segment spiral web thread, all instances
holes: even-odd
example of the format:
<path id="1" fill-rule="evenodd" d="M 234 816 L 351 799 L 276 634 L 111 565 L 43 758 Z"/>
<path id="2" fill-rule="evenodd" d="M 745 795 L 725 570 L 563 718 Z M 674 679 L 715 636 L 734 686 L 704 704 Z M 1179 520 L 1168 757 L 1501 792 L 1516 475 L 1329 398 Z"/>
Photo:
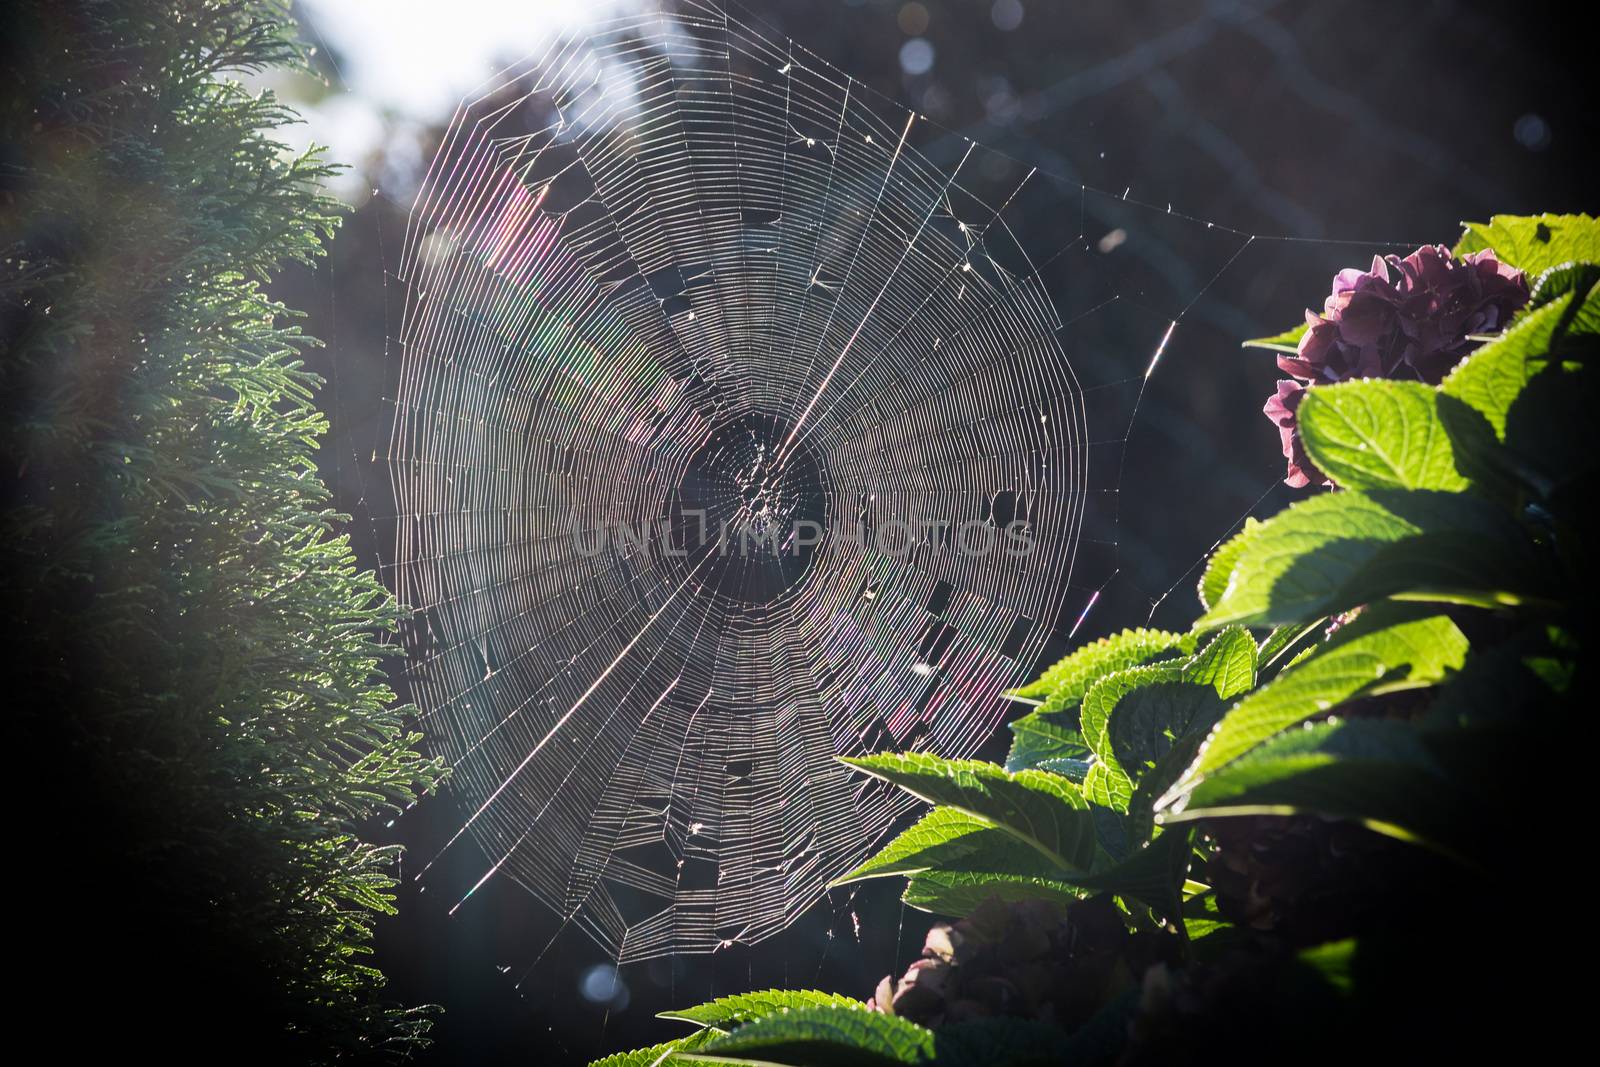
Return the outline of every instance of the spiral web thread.
<path id="1" fill-rule="evenodd" d="M 875 847 L 914 801 L 841 766 L 836 756 L 916 749 L 969 756 L 1005 718 L 1003 691 L 1025 678 L 1052 636 L 1072 629 L 1111 574 L 1119 452 L 1143 387 L 1186 308 L 1250 238 L 1048 178 L 881 99 L 790 40 L 771 39 L 717 2 L 617 18 L 500 73 L 459 108 L 414 206 L 399 273 L 407 289 L 391 467 L 397 503 L 396 593 L 419 611 L 406 636 L 414 694 L 453 767 L 462 826 L 487 857 L 477 888 L 504 874 L 624 962 L 758 941 L 781 930 Z M 765 517 L 817 516 L 824 538 L 804 560 L 742 557 L 682 538 L 690 498 L 715 518 L 747 527 Z M 1172 229 L 1199 272 L 1180 280 L 1146 277 L 1092 236 Z M 1077 211 L 1081 240 L 1037 263 L 1023 249 L 1029 219 Z M 954 530 L 1017 524 L 1033 542 L 1025 557 Z M 1074 376 L 1084 361 L 1098 369 L 1091 384 Z"/>

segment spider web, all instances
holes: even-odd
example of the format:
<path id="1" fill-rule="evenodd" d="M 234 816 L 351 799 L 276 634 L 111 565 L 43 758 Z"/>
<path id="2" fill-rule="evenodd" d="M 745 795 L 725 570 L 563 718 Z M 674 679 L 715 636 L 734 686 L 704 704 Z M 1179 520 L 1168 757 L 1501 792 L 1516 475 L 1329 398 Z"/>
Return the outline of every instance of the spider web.
<path id="1" fill-rule="evenodd" d="M 404 633 L 413 693 L 450 763 L 464 818 L 446 847 L 471 837 L 487 860 L 464 899 L 497 875 L 512 879 L 623 962 L 754 942 L 781 931 L 896 826 L 914 800 L 846 769 L 836 757 L 912 749 L 971 756 L 1007 715 L 1004 694 L 1080 624 L 1116 568 L 1116 500 L 1125 440 L 1147 381 L 1192 303 L 1253 238 L 1049 177 L 884 100 L 792 41 L 769 36 L 718 1 L 606 21 L 496 75 L 458 109 L 414 205 L 398 274 L 407 289 L 390 463 L 397 503 L 396 594 L 418 611 Z M 704 529 L 761 532 L 803 518 L 822 530 L 819 543 L 750 554 L 704 538 Z M 1078 214 L 1076 241 L 1030 258 L 1029 221 Z M 1177 275 L 1126 253 L 1143 241 L 1181 249 Z M 1006 552 L 1005 530 L 1025 533 L 1031 552 Z"/>

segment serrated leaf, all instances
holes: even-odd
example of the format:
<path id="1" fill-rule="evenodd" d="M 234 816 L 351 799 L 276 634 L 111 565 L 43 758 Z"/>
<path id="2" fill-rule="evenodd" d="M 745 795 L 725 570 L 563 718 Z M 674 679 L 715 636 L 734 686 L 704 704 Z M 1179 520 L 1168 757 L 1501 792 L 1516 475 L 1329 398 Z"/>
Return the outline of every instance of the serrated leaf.
<path id="1" fill-rule="evenodd" d="M 937 808 L 934 812 L 871 860 L 833 884 L 903 873 L 909 878 L 904 900 L 915 907 L 957 917 L 963 916 L 993 895 L 1009 900 L 1038 898 L 1072 900 L 1104 886 L 1087 873 L 1070 871 L 1033 848 L 1020 847 L 1014 836 L 988 822 L 951 809 Z"/>
<path id="2" fill-rule="evenodd" d="M 861 1002 L 836 994 L 810 990 L 780 990 L 755 991 L 723 997 L 689 1008 L 660 1012 L 657 1017 L 692 1023 L 698 1026 L 729 1030 L 758 1018 L 795 1008 L 822 1006 L 861 1006 Z"/>
<path id="3" fill-rule="evenodd" d="M 1208 730 L 1193 729 L 1177 741 L 1140 780 L 1130 801 L 1127 828 L 1130 837 L 1137 841 L 1149 841 L 1154 833 L 1157 801 L 1180 781 L 1193 763 L 1206 739 Z"/>
<path id="4" fill-rule="evenodd" d="M 1208 776 L 1289 727 L 1329 711 L 1350 698 L 1432 685 L 1462 666 L 1467 647 L 1466 639 L 1447 616 L 1409 617 L 1415 610 L 1370 607 L 1306 661 L 1287 669 L 1235 705 L 1213 729 L 1183 779 L 1158 801 L 1158 809 L 1174 810 Z"/>
<path id="5" fill-rule="evenodd" d="M 679 1045 L 679 1041 L 671 1041 L 643 1048 L 612 1054 L 589 1062 L 588 1067 L 662 1067 L 671 1063 L 671 1054 Z"/>
<path id="6" fill-rule="evenodd" d="M 1034 857 L 1032 850 L 1017 850 L 1014 837 L 999 828 L 991 821 L 952 807 L 936 807 L 914 825 L 898 836 L 869 860 L 829 884 L 838 885 L 871 878 L 914 873 L 932 868 L 945 869 L 990 869 L 996 858 L 1017 854 Z"/>
<path id="7" fill-rule="evenodd" d="M 1083 758 L 1049 758 L 1041 761 L 1036 765 L 1037 769 L 1061 775 L 1076 783 L 1082 783 L 1092 764 L 1092 760 Z"/>
<path id="8" fill-rule="evenodd" d="M 1078 728 L 1078 712 L 1075 706 L 1064 711 L 1052 712 L 1035 711 L 1009 724 L 1014 736 L 1004 769 L 1013 772 L 1041 766 L 1048 761 L 1056 759 L 1081 759 L 1089 754 Z"/>
<path id="9" fill-rule="evenodd" d="M 1084 736 L 1096 757 L 1083 782 L 1085 795 L 1093 802 L 1123 813 L 1131 813 L 1131 800 L 1142 777 L 1192 728 L 1207 729 L 1224 708 L 1224 702 L 1254 685 L 1255 644 L 1247 631 L 1232 627 L 1218 635 L 1190 661 L 1180 666 L 1160 665 L 1134 668 L 1107 676 L 1090 688 L 1082 709 Z"/>
<path id="10" fill-rule="evenodd" d="M 1099 680 L 1087 691 L 1081 711 L 1085 739 L 1095 754 L 1095 761 L 1086 775 L 1082 791 L 1091 802 L 1125 814 L 1135 786 L 1114 751 L 1110 726 L 1112 715 L 1120 710 L 1129 717 L 1140 719 L 1140 727 L 1178 717 L 1180 706 L 1187 708 L 1201 687 L 1184 685 L 1179 668 L 1167 666 L 1145 666 L 1112 673 Z"/>
<path id="11" fill-rule="evenodd" d="M 1303 321 L 1300 325 L 1275 335 L 1243 341 L 1241 347 L 1262 349 L 1284 353 L 1297 353 L 1300 340 L 1309 328 L 1309 324 Z"/>
<path id="12" fill-rule="evenodd" d="M 1034 770 L 1010 773 L 993 764 L 970 760 L 948 760 L 925 753 L 881 754 L 842 759 L 846 764 L 890 782 L 928 802 L 951 807 L 988 820 L 1066 868 L 1080 870 L 1092 864 L 1094 852 L 1094 830 L 1087 803 L 1077 786 L 1060 776 Z"/>
<path id="13" fill-rule="evenodd" d="M 1291 655 L 1296 646 L 1312 635 L 1325 620 L 1318 619 L 1309 623 L 1294 623 L 1277 626 L 1262 641 L 1257 650 L 1258 672 L 1266 670 L 1276 664 L 1279 659 Z"/>
<path id="14" fill-rule="evenodd" d="M 1197 587 L 1197 592 L 1203 608 L 1208 610 L 1216 604 L 1226 590 L 1236 562 L 1262 524 L 1258 519 L 1247 518 L 1241 530 L 1223 543 L 1210 557 Z"/>
<path id="15" fill-rule="evenodd" d="M 937 808 L 878 855 L 833 884 L 898 874 L 910 876 L 904 900 L 914 907 L 960 918 L 990 897 L 1012 900 L 1041 898 L 1068 901 L 1102 890 L 1142 899 L 1160 914 L 1168 914 L 1179 880 L 1165 880 L 1156 873 L 1172 868 L 1172 857 L 1159 861 L 1146 848 L 1103 870 L 1092 873 L 1065 869 L 1037 850 L 1019 847 L 1014 836 L 985 821 L 950 808 Z"/>
<path id="16" fill-rule="evenodd" d="M 1057 708 L 1078 702 L 1089 683 L 1104 673 L 1147 662 L 1183 644 L 1186 635 L 1151 629 L 1138 628 L 1125 630 L 1079 647 L 1046 670 L 1035 682 L 1013 691 L 1011 695 L 1031 699 L 1055 697 Z"/>
<path id="17" fill-rule="evenodd" d="M 1543 214 L 1538 216 L 1494 216 L 1487 222 L 1469 222 L 1464 224 L 1465 231 L 1452 253 L 1458 257 L 1490 248 L 1500 261 L 1535 276 L 1551 267 L 1570 261 L 1600 261 L 1600 223 L 1586 214 L 1572 215 Z"/>
<path id="18" fill-rule="evenodd" d="M 1511 469 L 1521 482 L 1547 501 L 1559 499 L 1564 489 L 1575 488 L 1582 494 L 1582 479 L 1596 471 L 1597 457 L 1592 442 L 1590 425 L 1600 400 L 1596 388 L 1597 377 L 1593 365 L 1586 362 L 1565 361 L 1548 365 L 1530 380 L 1507 412 L 1504 447 Z"/>
<path id="19" fill-rule="evenodd" d="M 1047 878 L 1051 880 L 1072 880 L 1076 875 L 1035 848 L 1020 848 L 1015 837 L 993 823 L 954 808 L 937 808 L 860 867 L 835 881 L 833 885 L 892 875 L 917 875 L 928 870 L 941 873 L 960 872 L 976 880 L 1010 881 L 1019 878 Z"/>
<path id="20" fill-rule="evenodd" d="M 1532 282 L 1528 309 L 1535 309 L 1569 292 L 1587 293 L 1600 283 L 1600 263 L 1575 261 L 1553 266 L 1542 273 Z"/>
<path id="21" fill-rule="evenodd" d="M 1253 638 L 1243 627 L 1231 627 L 1216 635 L 1189 663 L 1182 666 L 1182 677 L 1184 681 L 1211 687 L 1220 699 L 1227 700 L 1247 691 L 1255 685 L 1257 650 Z"/>
<path id="22" fill-rule="evenodd" d="M 1307 392 L 1297 413 L 1302 440 L 1315 465 L 1346 489 L 1430 489 L 1456 492 L 1467 488 L 1468 481 L 1458 469 L 1451 439 L 1437 410 L 1438 392 L 1424 383 L 1370 379 L 1320 386 Z"/>
<path id="23" fill-rule="evenodd" d="M 1520 318 L 1504 335 L 1478 349 L 1461 363 L 1442 382 L 1439 390 L 1478 411 L 1488 422 L 1496 437 L 1505 440 L 1508 411 L 1529 382 L 1553 360 L 1561 357 L 1572 335 L 1593 337 L 1600 314 L 1600 295 L 1594 289 L 1568 292 Z"/>
<path id="24" fill-rule="evenodd" d="M 1399 768 L 1403 773 L 1395 777 L 1404 787 L 1404 804 L 1413 804 L 1438 790 L 1437 768 L 1411 724 L 1379 720 L 1335 720 L 1311 723 L 1280 733 L 1204 777 L 1193 786 L 1183 811 L 1183 818 L 1198 818 L 1201 811 L 1217 816 L 1234 811 L 1289 813 L 1308 810 L 1359 818 L 1364 806 L 1358 792 L 1373 785 L 1382 769 Z M 1362 775 L 1373 774 L 1374 782 L 1362 782 Z M 1320 773 L 1331 770 L 1337 772 L 1331 776 Z"/>
<path id="25" fill-rule="evenodd" d="M 1600 290 L 1591 283 L 1589 289 L 1569 291 L 1521 318 L 1509 333 L 1470 356 L 1443 382 L 1440 411 L 1453 440 L 1458 459 L 1474 478 L 1512 500 L 1524 486 L 1546 499 L 1594 468 L 1594 452 L 1585 438 L 1586 421 L 1597 400 L 1588 358 L 1600 351 Z"/>
<path id="26" fill-rule="evenodd" d="M 958 870 L 926 870 L 910 876 L 902 899 L 907 904 L 920 910 L 956 918 L 965 917 L 986 901 L 992 899 L 1011 901 L 1042 899 L 1066 903 L 1083 898 L 1089 892 L 1061 878 L 1040 874 L 1024 874 L 987 871 L 981 872 Z"/>
<path id="27" fill-rule="evenodd" d="M 936 1045 L 933 1032 L 907 1020 L 860 1006 L 801 1007 L 753 1020 L 734 1031 L 708 1040 L 700 1049 L 684 1058 L 698 1062 L 758 1061 L 805 1067 L 881 1067 L 898 1064 L 914 1064 L 931 1059 Z"/>
<path id="28" fill-rule="evenodd" d="M 716 1031 L 700 1031 L 685 1037 L 639 1049 L 617 1053 L 590 1062 L 588 1067 L 669 1067 L 687 1062 L 677 1054 L 695 1051 L 705 1044 L 714 1035 Z"/>
<path id="29" fill-rule="evenodd" d="M 1295 503 L 1254 530 L 1240 552 L 1221 598 L 1196 624 L 1199 629 L 1231 624 L 1264 625 L 1310 621 L 1388 596 L 1470 603 L 1513 604 L 1550 592 L 1528 562 L 1537 552 L 1513 519 L 1496 505 L 1475 495 L 1422 490 L 1327 493 Z"/>
<path id="30" fill-rule="evenodd" d="M 1473 838 L 1485 829 L 1484 822 L 1470 817 L 1472 800 L 1446 778 L 1413 724 L 1378 720 L 1348 720 L 1315 723 L 1277 735 L 1199 782 L 1171 820 L 1307 813 L 1356 821 L 1385 835 L 1426 843 L 1460 856 L 1474 848 Z"/>
<path id="31" fill-rule="evenodd" d="M 1177 781 L 1198 752 L 1206 734 L 1221 714 L 1227 702 L 1255 687 L 1257 681 L 1259 654 L 1248 631 L 1236 627 L 1223 630 L 1184 669 L 1184 681 L 1211 687 L 1217 697 L 1216 701 L 1198 700 L 1172 741 L 1151 746 L 1146 753 L 1146 768 L 1134 772 L 1135 788 L 1128 806 L 1127 833 L 1134 842 L 1148 841 L 1153 833 L 1155 800 Z"/>
<path id="32" fill-rule="evenodd" d="M 1091 812 L 1094 820 L 1097 844 L 1097 854 L 1093 870 L 1101 869 L 1127 856 L 1140 842 L 1130 834 L 1129 818 L 1126 814 L 1098 804 L 1091 804 Z M 1088 781 L 1087 774 L 1084 783 L 1087 791 Z"/>
<path id="33" fill-rule="evenodd" d="M 1103 871 L 1073 880 L 1083 889 L 1108 892 L 1143 902 L 1159 917 L 1176 923 L 1181 919 L 1182 887 L 1187 878 L 1192 853 L 1189 833 L 1183 828 L 1172 828 Z"/>
<path id="34" fill-rule="evenodd" d="M 1476 491 L 1504 501 L 1514 501 L 1528 480 L 1482 413 L 1456 397 L 1441 391 L 1436 394 L 1436 410 L 1451 440 L 1451 447 L 1459 470 L 1472 484 Z"/>

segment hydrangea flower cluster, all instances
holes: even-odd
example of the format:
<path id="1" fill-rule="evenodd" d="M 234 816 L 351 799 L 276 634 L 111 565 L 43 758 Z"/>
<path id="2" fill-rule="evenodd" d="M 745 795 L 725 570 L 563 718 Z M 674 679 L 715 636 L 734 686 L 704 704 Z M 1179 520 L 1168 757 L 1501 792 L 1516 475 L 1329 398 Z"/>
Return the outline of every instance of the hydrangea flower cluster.
<path id="1" fill-rule="evenodd" d="M 1307 326 L 1294 355 L 1280 355 L 1277 365 L 1293 378 L 1281 381 L 1262 410 L 1278 427 L 1288 468 L 1285 483 L 1296 488 L 1328 480 L 1310 461 L 1299 438 L 1296 413 L 1307 387 L 1364 377 L 1408 379 L 1437 384 L 1476 344 L 1472 336 L 1501 330 L 1530 297 L 1524 273 L 1501 262 L 1487 249 L 1457 260 L 1444 245 L 1425 246 L 1406 256 L 1374 257 L 1370 271 L 1347 268 L 1336 275 L 1321 314 L 1307 310 Z"/>

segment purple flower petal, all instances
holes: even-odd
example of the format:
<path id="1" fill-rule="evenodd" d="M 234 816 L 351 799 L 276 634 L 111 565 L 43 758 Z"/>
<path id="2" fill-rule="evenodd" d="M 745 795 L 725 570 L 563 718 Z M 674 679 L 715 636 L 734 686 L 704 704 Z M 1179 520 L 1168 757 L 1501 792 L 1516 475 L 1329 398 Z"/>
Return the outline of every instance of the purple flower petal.
<path id="1" fill-rule="evenodd" d="M 1327 479 L 1309 459 L 1298 431 L 1297 410 L 1308 388 L 1297 380 L 1279 380 L 1274 396 L 1268 398 L 1262 412 L 1279 428 L 1282 451 L 1287 463 L 1286 484 L 1295 488 L 1302 488 L 1313 483 L 1326 483 Z"/>

